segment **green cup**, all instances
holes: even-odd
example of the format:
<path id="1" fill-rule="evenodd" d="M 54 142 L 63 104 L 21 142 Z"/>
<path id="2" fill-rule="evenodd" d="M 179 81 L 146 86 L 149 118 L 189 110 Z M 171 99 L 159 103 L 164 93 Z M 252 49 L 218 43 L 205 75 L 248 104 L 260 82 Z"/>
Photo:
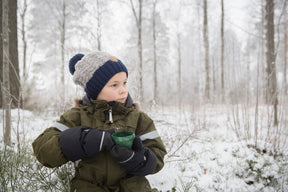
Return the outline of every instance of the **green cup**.
<path id="1" fill-rule="evenodd" d="M 132 147 L 135 136 L 136 135 L 132 132 L 127 131 L 123 131 L 121 132 L 117 132 L 112 134 L 112 137 L 116 144 L 122 146 L 130 148 Z"/>

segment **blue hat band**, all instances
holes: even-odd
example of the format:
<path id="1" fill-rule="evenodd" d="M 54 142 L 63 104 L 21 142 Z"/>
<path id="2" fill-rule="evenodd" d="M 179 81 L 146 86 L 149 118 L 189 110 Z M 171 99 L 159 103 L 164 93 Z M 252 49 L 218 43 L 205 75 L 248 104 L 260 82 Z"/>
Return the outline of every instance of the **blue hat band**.
<path id="1" fill-rule="evenodd" d="M 116 74 L 120 72 L 125 72 L 127 75 L 128 78 L 128 71 L 124 64 L 119 60 L 117 60 L 117 62 L 110 60 L 109 60 L 106 62 L 95 71 L 92 77 L 86 84 L 85 92 L 87 93 L 88 97 L 89 97 L 95 100 L 96 99 L 103 88 L 112 77 Z"/>

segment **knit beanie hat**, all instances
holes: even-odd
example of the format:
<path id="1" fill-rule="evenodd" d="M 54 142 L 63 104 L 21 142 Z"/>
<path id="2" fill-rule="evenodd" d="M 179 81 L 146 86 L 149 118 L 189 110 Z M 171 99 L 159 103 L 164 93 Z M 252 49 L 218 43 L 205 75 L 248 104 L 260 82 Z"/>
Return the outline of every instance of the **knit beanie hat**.
<path id="1" fill-rule="evenodd" d="M 124 72 L 128 75 L 128 71 L 124 64 L 120 60 L 113 56 L 105 52 L 93 52 L 86 55 L 80 53 L 75 55 L 70 59 L 69 64 L 69 68 L 70 72 L 73 76 L 74 83 L 83 87 L 88 97 L 96 100 L 98 95 L 109 80 L 116 74 L 120 72 Z"/>

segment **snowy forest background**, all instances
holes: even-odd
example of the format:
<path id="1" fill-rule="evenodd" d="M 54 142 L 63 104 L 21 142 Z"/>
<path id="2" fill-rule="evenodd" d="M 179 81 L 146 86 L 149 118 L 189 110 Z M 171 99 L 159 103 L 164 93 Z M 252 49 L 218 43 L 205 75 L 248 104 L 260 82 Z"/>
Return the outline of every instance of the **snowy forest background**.
<path id="1" fill-rule="evenodd" d="M 255 101 L 257 91 L 262 103 L 266 95 L 267 80 L 266 47 L 266 24 L 265 1 L 227 1 L 224 5 L 223 36 L 224 40 L 223 61 L 223 85 L 222 85 L 221 48 L 221 1 L 207 1 L 207 37 L 203 38 L 204 30 L 204 5 L 202 0 L 192 1 L 143 1 L 141 8 L 142 15 L 139 20 L 139 1 L 75 1 L 71 0 L 63 1 L 35 1 L 24 0 L 18 2 L 18 42 L 20 74 L 22 78 L 24 105 L 29 108 L 30 106 L 42 108 L 53 105 L 59 105 L 69 99 L 82 90 L 75 87 L 68 69 L 68 61 L 76 53 L 85 53 L 96 50 L 106 51 L 120 58 L 129 68 L 130 91 L 135 100 L 140 100 L 145 103 L 155 103 L 166 106 L 174 106 L 179 102 L 184 106 L 206 101 L 214 103 L 236 103 L 243 102 L 248 99 Z M 285 40 L 287 17 L 286 3 L 282 0 L 276 0 L 274 14 L 276 71 L 278 82 L 278 91 L 281 96 L 287 92 L 286 62 L 287 58 L 285 51 L 287 40 Z M 141 21 L 141 54 L 142 72 L 139 72 L 139 27 Z M 206 84 L 207 72 L 209 76 L 209 97 L 206 93 Z M 206 38 L 208 42 L 208 59 L 206 56 Z M 51 97 L 57 102 L 51 102 Z M 140 76 L 143 80 L 140 85 Z M 206 58 L 208 62 L 208 68 L 206 64 Z M 222 86 L 225 88 L 222 94 Z"/>
<path id="2" fill-rule="evenodd" d="M 69 191 L 67 184 L 72 176 L 72 163 L 58 169 L 50 170 L 40 166 L 32 155 L 31 142 L 61 114 L 72 106 L 74 97 L 83 97 L 83 89 L 75 86 L 68 68 L 69 58 L 78 53 L 86 53 L 97 50 L 108 52 L 122 60 L 129 70 L 129 90 L 134 100 L 140 102 L 142 108 L 153 118 L 167 148 L 166 166 L 160 174 L 148 178 L 157 190 L 172 191 L 288 191 L 288 162 L 287 139 L 288 135 L 287 106 L 287 24 L 288 20 L 286 0 L 164 0 L 39 0 L 9 0 L 9 11 L 18 17 L 8 16 L 9 30 L 5 25 L 5 0 L 1 0 L 2 9 L 1 68 L 1 123 L 2 127 L 0 151 L 0 191 Z M 7 74 L 5 70 L 5 30 L 10 36 L 9 53 L 10 83 L 6 83 Z M 10 117 L 11 123 L 11 138 L 6 141 L 8 109 L 12 109 Z"/>
<path id="3" fill-rule="evenodd" d="M 75 87 L 68 69 L 68 61 L 76 53 L 86 53 L 96 50 L 106 51 L 120 58 L 129 68 L 130 91 L 135 100 L 149 104 L 155 103 L 166 106 L 175 106 L 179 104 L 185 106 L 201 102 L 218 103 L 239 103 L 249 99 L 255 103 L 255 99 L 258 94 L 260 102 L 266 102 L 268 69 L 266 60 L 267 50 L 267 24 L 266 2 L 261 0 L 224 2 L 222 11 L 221 0 L 208 2 L 205 10 L 204 0 L 191 1 L 187 0 L 177 1 L 107 1 L 47 1 L 43 0 L 38 2 L 24 0 L 18 2 L 18 38 L 19 72 L 24 100 L 23 105 L 27 108 L 31 107 L 45 108 L 65 102 L 82 90 Z M 277 83 L 277 90 L 280 97 L 287 93 L 286 38 L 287 19 L 286 1 L 278 0 L 274 2 L 274 42 Z M 49 101 L 52 95 L 55 102 Z"/>

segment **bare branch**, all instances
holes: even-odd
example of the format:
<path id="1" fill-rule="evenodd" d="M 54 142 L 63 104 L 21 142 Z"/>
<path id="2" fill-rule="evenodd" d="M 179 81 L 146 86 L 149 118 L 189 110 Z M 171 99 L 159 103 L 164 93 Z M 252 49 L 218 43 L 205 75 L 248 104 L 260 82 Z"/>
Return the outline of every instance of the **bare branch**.
<path id="1" fill-rule="evenodd" d="M 133 12 L 133 14 L 135 18 L 137 26 L 139 26 L 139 22 L 136 12 L 133 2 L 133 0 L 130 0 L 131 7 Z"/>

